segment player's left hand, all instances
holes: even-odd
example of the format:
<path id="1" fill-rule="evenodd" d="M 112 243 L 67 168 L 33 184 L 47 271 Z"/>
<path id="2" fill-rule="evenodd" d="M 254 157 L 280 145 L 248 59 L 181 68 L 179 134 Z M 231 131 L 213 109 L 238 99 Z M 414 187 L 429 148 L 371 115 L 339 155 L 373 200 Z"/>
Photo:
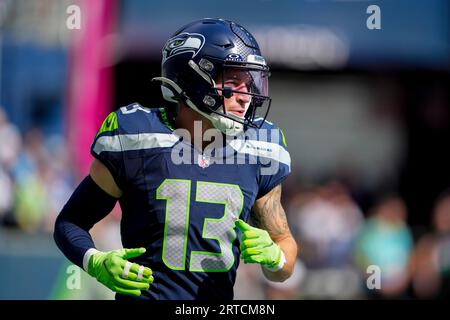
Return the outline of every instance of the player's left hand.
<path id="1" fill-rule="evenodd" d="M 269 268 L 274 268 L 279 265 L 282 254 L 281 248 L 275 243 L 273 241 L 267 231 L 257 228 L 251 226 L 242 220 L 240 219 L 235 222 L 236 227 L 243 232 L 240 248 L 241 252 L 241 259 L 243 259 L 245 263 L 258 263 Z"/>

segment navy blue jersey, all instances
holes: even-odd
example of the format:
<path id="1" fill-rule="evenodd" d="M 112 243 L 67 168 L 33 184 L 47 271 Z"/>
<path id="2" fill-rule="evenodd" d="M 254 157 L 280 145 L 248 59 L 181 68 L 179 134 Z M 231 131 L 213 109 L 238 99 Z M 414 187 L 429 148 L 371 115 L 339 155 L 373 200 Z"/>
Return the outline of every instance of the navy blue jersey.
<path id="1" fill-rule="evenodd" d="M 153 299 L 203 299 L 228 300 L 233 298 L 233 290 L 239 259 L 240 231 L 233 226 L 236 219 L 248 220 L 250 211 L 256 199 L 264 195 L 285 179 L 290 172 L 290 160 L 283 134 L 272 124 L 266 121 L 259 130 L 249 130 L 234 139 L 225 142 L 218 147 L 200 153 L 176 131 L 171 128 L 163 109 L 149 109 L 133 104 L 110 114 L 103 124 L 92 145 L 91 153 L 108 168 L 123 193 L 119 201 L 122 209 L 121 230 L 122 243 L 125 248 L 146 247 L 146 253 L 133 261 L 149 267 L 154 271 L 154 282 L 148 291 L 143 291 L 141 297 Z"/>

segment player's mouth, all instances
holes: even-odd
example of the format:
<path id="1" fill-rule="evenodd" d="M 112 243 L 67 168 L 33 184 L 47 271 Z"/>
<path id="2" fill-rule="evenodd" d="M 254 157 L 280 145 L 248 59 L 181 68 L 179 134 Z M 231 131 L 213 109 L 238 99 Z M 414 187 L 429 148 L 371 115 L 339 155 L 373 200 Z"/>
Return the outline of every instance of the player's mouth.
<path id="1" fill-rule="evenodd" d="M 245 112 L 245 110 L 243 109 L 241 110 L 229 110 L 228 113 L 230 113 L 240 118 L 244 118 Z"/>

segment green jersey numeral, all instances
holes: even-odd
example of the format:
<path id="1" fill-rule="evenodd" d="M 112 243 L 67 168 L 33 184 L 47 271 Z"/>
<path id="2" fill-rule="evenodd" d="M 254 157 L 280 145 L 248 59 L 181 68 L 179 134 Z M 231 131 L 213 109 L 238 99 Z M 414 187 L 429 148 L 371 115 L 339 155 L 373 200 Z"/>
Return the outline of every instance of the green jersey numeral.
<path id="1" fill-rule="evenodd" d="M 243 206 L 244 197 L 239 185 L 225 184 L 198 181 L 196 185 L 196 202 L 218 204 L 224 206 L 224 215 L 220 218 L 205 218 L 202 230 L 202 238 L 217 240 L 221 252 L 191 251 L 189 270 L 195 272 L 227 272 L 234 263 L 234 257 L 232 249 L 232 244 L 236 237 L 234 229 L 234 222 L 240 216 Z M 167 179 L 157 188 L 156 199 L 166 200 L 166 209 L 164 233 L 162 258 L 166 266 L 174 270 L 185 270 L 187 240 L 189 225 L 191 180 Z"/>

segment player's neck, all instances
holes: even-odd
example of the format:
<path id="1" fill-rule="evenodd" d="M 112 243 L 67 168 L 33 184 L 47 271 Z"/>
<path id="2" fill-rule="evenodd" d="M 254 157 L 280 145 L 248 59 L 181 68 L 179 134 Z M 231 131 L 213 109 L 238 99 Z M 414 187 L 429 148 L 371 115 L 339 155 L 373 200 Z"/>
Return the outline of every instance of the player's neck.
<path id="1" fill-rule="evenodd" d="M 205 132 L 209 129 L 215 129 L 210 121 L 193 110 L 185 106 L 181 106 L 178 113 L 175 124 L 177 128 L 182 128 L 188 131 L 191 138 L 191 142 L 197 150 L 203 151 L 212 141 L 203 141 L 202 137 L 203 137 Z M 195 137 L 195 135 L 200 133 L 199 129 L 195 130 L 196 122 L 198 127 L 199 122 L 201 122 L 201 137 Z"/>

